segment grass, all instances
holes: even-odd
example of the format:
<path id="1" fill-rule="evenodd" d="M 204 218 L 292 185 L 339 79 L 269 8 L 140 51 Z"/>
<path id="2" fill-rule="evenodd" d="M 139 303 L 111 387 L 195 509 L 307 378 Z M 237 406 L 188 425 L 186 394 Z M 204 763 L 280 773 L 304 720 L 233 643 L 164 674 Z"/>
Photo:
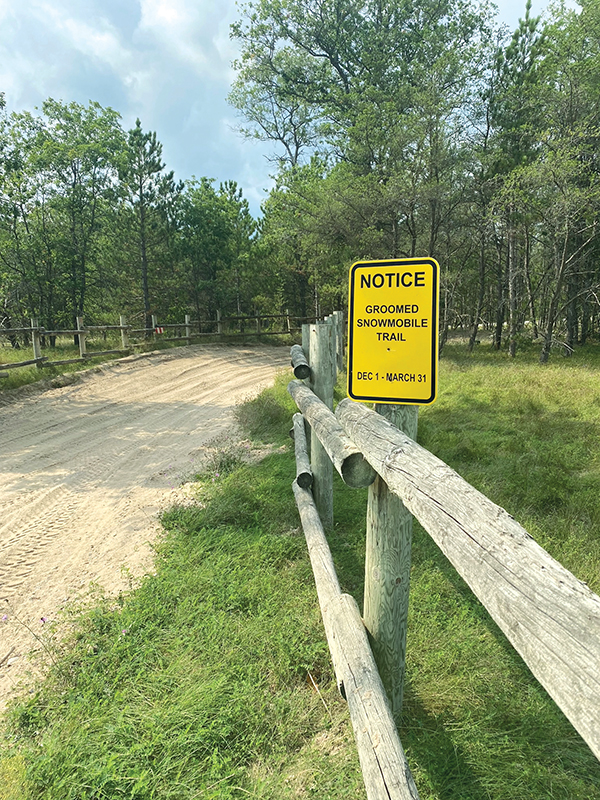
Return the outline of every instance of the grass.
<path id="1" fill-rule="evenodd" d="M 157 545 L 156 571 L 125 597 L 107 598 L 84 611 L 40 691 L 12 709 L 0 761 L 0 800 L 150 798 L 304 798 L 364 800 L 365 794 L 346 709 L 336 690 L 319 615 L 312 576 L 290 489 L 294 469 L 288 435 L 293 405 L 285 390 L 286 378 L 240 409 L 240 423 L 254 440 L 273 443 L 278 449 L 257 465 L 244 465 L 233 447 L 225 448 L 198 478 L 198 505 L 173 509 L 164 517 L 165 536 Z M 415 524 L 408 644 L 408 679 L 401 735 L 422 800 L 600 800 L 599 764 L 426 533 Z M 482 346 L 473 356 L 450 344 L 440 364 L 440 399 L 420 413 L 420 441 L 513 515 L 560 561 L 599 592 L 600 466 L 597 444 L 600 432 L 600 356 L 593 346 L 540 368 L 534 352 L 522 351 L 514 362 Z M 349 490 L 335 478 L 335 527 L 329 539 L 343 589 L 362 599 L 366 491 Z"/>
<path id="2" fill-rule="evenodd" d="M 121 347 L 121 338 L 114 336 L 109 336 L 106 341 L 97 339 L 85 343 L 89 358 L 84 362 L 57 365 L 47 364 L 40 368 L 35 365 L 5 370 L 7 377 L 0 379 L 0 397 L 3 390 L 9 390 L 36 383 L 42 380 L 54 379 L 60 375 L 78 372 L 98 363 L 116 358 L 118 355 L 93 356 L 93 350 L 101 351 L 111 349 L 117 349 Z M 17 349 L 12 348 L 6 339 L 0 337 L 0 374 L 4 364 L 12 364 L 33 359 L 33 351 L 31 346 L 21 346 Z M 79 358 L 79 348 L 73 344 L 72 338 L 58 338 L 54 348 L 43 348 L 42 354 L 48 357 L 48 361 L 59 361 Z"/>

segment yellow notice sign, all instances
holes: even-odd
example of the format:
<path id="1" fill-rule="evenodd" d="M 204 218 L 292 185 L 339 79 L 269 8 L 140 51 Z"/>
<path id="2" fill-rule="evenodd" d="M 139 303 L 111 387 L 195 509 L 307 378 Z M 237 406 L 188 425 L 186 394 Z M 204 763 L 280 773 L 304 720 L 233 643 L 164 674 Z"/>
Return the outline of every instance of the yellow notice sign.
<path id="1" fill-rule="evenodd" d="M 403 404 L 430 404 L 435 400 L 437 391 L 439 267 L 436 260 L 415 258 L 357 262 L 350 268 L 349 283 L 348 396 L 358 401 Z"/>

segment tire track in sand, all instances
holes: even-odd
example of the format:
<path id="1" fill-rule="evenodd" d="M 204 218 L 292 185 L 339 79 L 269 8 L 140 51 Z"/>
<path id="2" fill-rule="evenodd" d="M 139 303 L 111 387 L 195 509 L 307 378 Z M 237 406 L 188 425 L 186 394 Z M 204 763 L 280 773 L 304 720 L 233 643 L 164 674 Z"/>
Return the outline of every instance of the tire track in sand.
<path id="1" fill-rule="evenodd" d="M 127 587 L 128 580 L 121 568 L 124 564 L 132 575 L 139 575 L 152 564 L 149 543 L 158 529 L 157 511 L 167 503 L 175 484 L 193 471 L 210 441 L 231 428 L 233 406 L 271 383 L 276 371 L 289 366 L 288 349 L 262 346 L 197 346 L 127 358 L 84 374 L 79 382 L 0 406 L 0 617 L 7 613 L 8 619 L 0 622 L 0 661 L 12 650 L 10 657 L 0 665 L 0 711 L 30 666 L 26 655 L 39 645 L 27 626 L 40 636 L 44 630 L 41 619 L 52 620 L 63 604 L 95 581 L 113 594 Z"/>

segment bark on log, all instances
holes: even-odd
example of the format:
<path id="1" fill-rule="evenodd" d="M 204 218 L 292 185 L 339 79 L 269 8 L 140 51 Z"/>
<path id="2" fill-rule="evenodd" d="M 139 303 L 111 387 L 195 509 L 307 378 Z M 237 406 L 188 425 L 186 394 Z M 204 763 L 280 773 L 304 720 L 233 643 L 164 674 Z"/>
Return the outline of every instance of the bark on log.
<path id="1" fill-rule="evenodd" d="M 48 357 L 42 355 L 42 357 L 24 361 L 20 362 L 6 363 L 2 365 L 2 369 L 10 369 L 28 366 L 35 365 L 48 361 Z"/>
<path id="2" fill-rule="evenodd" d="M 325 322 L 317 322 L 310 325 L 310 342 L 308 352 L 310 353 L 311 375 L 309 381 L 310 389 L 332 412 L 335 381 L 335 352 L 332 326 Z M 310 454 L 314 480 L 312 490 L 316 506 L 325 529 L 331 529 L 333 525 L 333 464 L 322 442 L 315 431 L 311 428 Z"/>
<path id="3" fill-rule="evenodd" d="M 311 488 L 313 481 L 313 477 L 310 465 L 304 425 L 304 419 L 301 413 L 296 413 L 293 417 L 293 428 L 292 432 L 295 446 L 296 469 L 296 480 L 299 486 L 304 489 Z"/>
<path id="4" fill-rule="evenodd" d="M 311 493 L 301 488 L 294 482 L 293 489 L 303 526 L 315 579 L 326 634 L 338 682 L 347 701 L 355 737 L 368 800 L 418 800 L 418 793 L 407 762 L 368 641 L 366 632 L 356 603 L 352 597 L 341 592 L 330 551 Z"/>
<path id="5" fill-rule="evenodd" d="M 291 381 L 288 385 L 288 391 L 309 423 L 312 431 L 316 434 L 338 472 L 346 484 L 355 488 L 368 486 L 375 480 L 376 472 L 368 463 L 361 452 L 341 426 L 332 411 L 304 384 L 298 381 Z"/>
<path id="6" fill-rule="evenodd" d="M 77 335 L 81 333 L 85 333 L 89 330 L 87 328 L 83 328 L 64 330 L 46 330 L 39 328 L 40 334 L 47 336 L 72 335 Z"/>
<path id="7" fill-rule="evenodd" d="M 397 495 L 391 492 L 383 479 L 379 475 L 368 489 L 365 552 L 365 577 L 363 617 L 380 675 L 388 696 L 394 718 L 399 724 L 403 702 L 411 563 L 412 516 Z M 375 411 L 413 439 L 417 438 L 418 406 L 386 404 L 375 404 Z"/>
<path id="8" fill-rule="evenodd" d="M 296 344 L 292 346 L 290 350 L 291 360 L 295 378 L 300 379 L 305 379 L 310 377 L 311 373 L 310 367 L 306 356 L 302 347 Z"/>
<path id="9" fill-rule="evenodd" d="M 448 466 L 375 413 L 359 404 L 346 399 L 337 406 L 336 416 L 372 465 L 425 528 L 486 608 L 538 680 L 565 714 L 596 756 L 600 756 L 600 598 L 547 553 L 509 514 L 471 486 Z"/>

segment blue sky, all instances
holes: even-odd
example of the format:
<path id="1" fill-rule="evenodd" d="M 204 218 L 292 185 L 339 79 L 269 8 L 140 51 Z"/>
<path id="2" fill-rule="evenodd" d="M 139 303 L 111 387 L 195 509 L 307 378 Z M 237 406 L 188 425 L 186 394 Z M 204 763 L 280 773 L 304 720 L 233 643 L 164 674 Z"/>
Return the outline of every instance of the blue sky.
<path id="1" fill-rule="evenodd" d="M 267 159 L 268 145 L 245 140 L 234 130 L 239 121 L 226 99 L 233 74 L 231 63 L 237 52 L 229 37 L 229 26 L 238 16 L 235 0 L 0 0 L 0 91 L 4 91 L 9 111 L 32 110 L 48 97 L 85 104 L 91 99 L 120 112 L 125 128 L 131 128 L 139 116 L 144 130 L 154 130 L 163 145 L 163 158 L 179 179 L 206 176 L 218 181 L 237 180 L 256 215 L 271 183 L 269 177 L 272 168 Z M 525 0 L 500 0 L 499 19 L 513 28 L 524 14 Z M 534 0 L 533 13 L 539 13 L 547 4 Z"/>

